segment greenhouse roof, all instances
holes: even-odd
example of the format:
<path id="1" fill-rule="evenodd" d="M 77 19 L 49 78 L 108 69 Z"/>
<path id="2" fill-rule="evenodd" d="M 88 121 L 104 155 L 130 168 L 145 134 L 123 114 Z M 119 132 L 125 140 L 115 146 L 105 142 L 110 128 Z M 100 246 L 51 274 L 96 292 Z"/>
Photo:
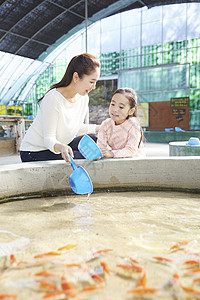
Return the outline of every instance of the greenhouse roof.
<path id="1" fill-rule="evenodd" d="M 0 104 L 9 104 L 16 100 L 23 102 L 27 92 L 37 79 L 59 54 L 66 43 L 71 41 L 81 32 L 86 32 L 85 28 L 101 19 L 126 11 L 133 9 L 139 9 L 143 8 L 148 9 L 157 6 L 175 4 L 200 2 L 200 0 L 196 1 L 172 0 L 109 0 L 78 0 L 80 1 L 71 0 L 0 0 L 0 79 L 1 83 L 0 88 Z M 21 99 L 21 92 L 26 85 L 26 89 Z"/>
<path id="2" fill-rule="evenodd" d="M 73 0 L 7 0 L 0 0 L 0 51 L 29 58 L 42 60 L 63 41 L 63 38 L 67 38 L 75 33 L 85 26 L 85 17 L 87 14 L 88 25 L 93 23 L 102 18 L 107 17 L 113 14 L 132 9 L 146 7 L 150 8 L 154 6 L 160 5 L 191 2 L 200 2 L 200 1 L 162 0 L 163 1 L 155 0 L 101 0 L 81 0 L 77 1 Z"/>

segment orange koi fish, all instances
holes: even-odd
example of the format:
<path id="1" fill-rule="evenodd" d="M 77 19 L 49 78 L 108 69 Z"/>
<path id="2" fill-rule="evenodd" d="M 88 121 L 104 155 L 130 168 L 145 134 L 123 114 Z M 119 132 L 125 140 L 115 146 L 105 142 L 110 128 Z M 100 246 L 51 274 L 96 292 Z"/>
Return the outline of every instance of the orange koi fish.
<path id="1" fill-rule="evenodd" d="M 180 286 L 183 290 L 187 292 L 191 292 L 194 293 L 195 291 L 193 287 L 190 287 L 184 286 L 180 284 Z"/>
<path id="2" fill-rule="evenodd" d="M 68 264 L 64 265 L 68 268 L 70 268 L 73 267 L 71 268 L 75 267 L 83 270 L 84 271 L 91 273 L 89 267 L 88 266 L 83 264 L 71 263 L 72 264 Z"/>
<path id="3" fill-rule="evenodd" d="M 162 262 L 164 261 L 165 262 L 173 262 L 173 260 L 167 258 L 156 256 L 158 257 L 152 257 L 155 259 Z"/>
<path id="4" fill-rule="evenodd" d="M 196 269 L 191 269 L 191 270 L 185 273 L 184 272 L 184 276 L 191 275 L 195 273 L 196 273 L 200 272 L 200 268 L 194 268 Z"/>
<path id="5" fill-rule="evenodd" d="M 0 294 L 0 299 L 8 299 L 6 300 L 11 299 L 18 299 L 18 296 L 15 294 Z"/>
<path id="6" fill-rule="evenodd" d="M 195 290 L 194 288 L 189 286 L 189 287 L 181 285 L 180 286 L 183 290 L 187 292 L 197 294 L 193 296 L 195 296 L 195 298 L 196 300 L 198 296 L 198 299 L 200 295 L 200 291 L 199 290 Z"/>
<path id="7" fill-rule="evenodd" d="M 13 266 L 14 263 L 16 263 L 16 258 L 14 254 L 11 254 L 10 257 L 10 262 Z"/>
<path id="8" fill-rule="evenodd" d="M 45 271 L 43 271 L 33 274 L 36 276 L 51 277 L 60 277 L 58 275 L 54 273 L 50 273 Z"/>
<path id="9" fill-rule="evenodd" d="M 145 271 L 139 282 L 139 287 L 141 287 L 145 288 L 146 286 L 146 273 Z"/>
<path id="10" fill-rule="evenodd" d="M 179 275 L 176 273 L 174 273 L 173 276 L 173 281 L 174 283 L 178 283 L 179 279 Z"/>
<path id="11" fill-rule="evenodd" d="M 200 256 L 200 253 L 198 252 L 192 252 L 194 253 L 189 253 L 187 254 L 198 256 Z"/>
<path id="12" fill-rule="evenodd" d="M 62 295 L 64 294 L 61 292 L 48 292 L 42 296 L 44 297 L 42 298 L 48 298 Z"/>
<path id="13" fill-rule="evenodd" d="M 104 281 L 99 275 L 92 272 L 91 273 L 91 269 L 89 272 L 91 277 L 97 281 L 99 283 L 105 284 L 104 283 Z"/>
<path id="14" fill-rule="evenodd" d="M 83 288 L 78 291 L 78 292 L 82 292 L 91 291 L 98 290 L 103 288 L 103 286 L 87 286 Z"/>
<path id="15" fill-rule="evenodd" d="M 67 245 L 57 249 L 57 251 L 66 250 L 72 249 L 73 248 L 79 245 L 77 244 L 69 244 Z"/>
<path id="16" fill-rule="evenodd" d="M 200 264 L 200 260 L 188 260 L 183 263 L 185 264 L 195 264 L 199 265 Z"/>
<path id="17" fill-rule="evenodd" d="M 160 288 L 153 288 L 155 287 L 149 288 L 140 286 L 138 287 L 137 287 L 131 290 L 127 291 L 127 293 L 134 293 L 141 294 L 154 293 L 160 290 Z"/>
<path id="18" fill-rule="evenodd" d="M 120 267 L 124 269 L 134 271 L 140 273 L 143 271 L 143 268 L 138 266 L 132 265 L 128 265 L 118 264 L 115 266 Z"/>
<path id="19" fill-rule="evenodd" d="M 19 261 L 17 264 L 17 265 L 28 264 L 28 262 L 26 261 Z"/>
<path id="20" fill-rule="evenodd" d="M 54 290 L 58 290 L 56 285 L 53 284 L 43 280 L 37 280 L 36 283 L 39 283 L 40 286 L 44 288 L 48 288 Z"/>
<path id="21" fill-rule="evenodd" d="M 174 245 L 171 247 L 170 246 L 170 250 L 177 250 L 183 248 L 183 246 L 187 245 L 189 243 L 186 241 L 182 241 L 178 242 Z"/>
<path id="22" fill-rule="evenodd" d="M 64 265 L 67 267 L 73 267 L 84 268 L 81 264 L 73 263 L 69 264 Z"/>
<path id="23" fill-rule="evenodd" d="M 193 280 L 193 284 L 195 285 L 196 283 L 200 281 L 200 278 L 197 278 Z"/>
<path id="24" fill-rule="evenodd" d="M 104 253 L 109 252 L 114 250 L 112 249 L 104 249 L 96 251 L 96 253 L 101 254 L 99 253 Z"/>
<path id="25" fill-rule="evenodd" d="M 134 263 L 139 264 L 139 262 L 131 257 L 127 257 Z"/>
<path id="26" fill-rule="evenodd" d="M 52 256 L 61 255 L 61 254 L 57 252 L 52 251 L 50 252 L 39 254 L 34 256 L 34 258 L 41 258 L 45 256 Z"/>
<path id="27" fill-rule="evenodd" d="M 100 265 L 104 268 L 102 269 L 110 276 L 111 275 L 108 267 L 107 263 L 102 261 L 101 263 L 100 261 Z"/>
<path id="28" fill-rule="evenodd" d="M 66 295 L 73 298 L 76 297 L 77 293 L 73 285 L 69 282 L 67 280 L 63 275 L 61 278 L 61 285 L 62 289 Z"/>

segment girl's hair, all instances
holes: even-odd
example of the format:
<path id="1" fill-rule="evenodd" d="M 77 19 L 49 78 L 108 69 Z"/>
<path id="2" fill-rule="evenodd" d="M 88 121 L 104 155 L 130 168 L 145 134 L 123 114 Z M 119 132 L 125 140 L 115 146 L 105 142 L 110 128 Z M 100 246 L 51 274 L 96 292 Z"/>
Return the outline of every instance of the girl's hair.
<path id="1" fill-rule="evenodd" d="M 94 72 L 96 68 L 100 68 L 100 63 L 99 59 L 92 55 L 87 53 L 83 53 L 72 58 L 68 65 L 65 73 L 63 77 L 60 81 L 60 82 L 53 84 L 50 88 L 50 90 L 54 88 L 62 87 L 66 87 L 67 86 L 71 83 L 73 76 L 74 72 L 78 73 L 79 78 L 81 78 L 85 75 L 88 75 L 92 73 L 93 70 Z M 44 96 L 38 100 L 38 102 L 42 100 Z"/>
<path id="2" fill-rule="evenodd" d="M 126 88 L 120 88 L 115 91 L 113 95 L 118 94 L 122 94 L 129 100 L 130 108 L 135 108 L 135 110 L 133 114 L 133 117 L 138 117 L 138 112 L 137 107 L 138 99 L 136 91 L 134 89 L 125 87 Z M 139 148 L 142 141 L 144 137 L 143 131 L 141 126 L 140 128 L 141 134 L 140 142 L 139 140 L 138 148 Z M 127 120 L 129 117 L 131 116 L 127 116 Z"/>

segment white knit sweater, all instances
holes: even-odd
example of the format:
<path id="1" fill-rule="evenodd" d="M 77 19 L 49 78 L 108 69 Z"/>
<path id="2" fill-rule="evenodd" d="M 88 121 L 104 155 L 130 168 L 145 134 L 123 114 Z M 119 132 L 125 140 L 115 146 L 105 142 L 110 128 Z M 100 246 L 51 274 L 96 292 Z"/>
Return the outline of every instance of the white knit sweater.
<path id="1" fill-rule="evenodd" d="M 20 151 L 39 151 L 48 149 L 55 153 L 54 148 L 55 143 L 59 142 L 64 144 L 68 144 L 78 135 L 89 133 L 95 133 L 96 125 L 92 124 L 84 124 L 84 120 L 86 116 L 88 109 L 89 98 L 88 95 L 84 96 L 76 95 L 76 102 L 72 103 L 67 100 L 62 94 L 55 89 L 51 89 L 45 96 L 42 100 L 36 117 L 34 121 L 28 130 L 23 139 L 21 144 Z"/>

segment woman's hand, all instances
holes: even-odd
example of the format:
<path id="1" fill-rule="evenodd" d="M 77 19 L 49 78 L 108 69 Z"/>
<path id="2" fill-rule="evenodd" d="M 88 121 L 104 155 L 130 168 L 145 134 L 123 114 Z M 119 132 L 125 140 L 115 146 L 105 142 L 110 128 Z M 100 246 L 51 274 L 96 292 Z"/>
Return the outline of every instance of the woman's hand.
<path id="1" fill-rule="evenodd" d="M 54 151 L 60 153 L 61 153 L 62 158 L 67 162 L 71 162 L 69 155 L 69 154 L 73 157 L 74 157 L 72 149 L 70 146 L 64 144 L 60 144 L 58 143 L 54 145 Z"/>
<path id="2" fill-rule="evenodd" d="M 63 145 L 61 149 L 61 154 L 63 159 L 67 162 L 71 162 L 71 160 L 69 154 L 73 157 L 73 155 L 74 157 L 73 152 L 71 147 L 67 145 Z"/>

